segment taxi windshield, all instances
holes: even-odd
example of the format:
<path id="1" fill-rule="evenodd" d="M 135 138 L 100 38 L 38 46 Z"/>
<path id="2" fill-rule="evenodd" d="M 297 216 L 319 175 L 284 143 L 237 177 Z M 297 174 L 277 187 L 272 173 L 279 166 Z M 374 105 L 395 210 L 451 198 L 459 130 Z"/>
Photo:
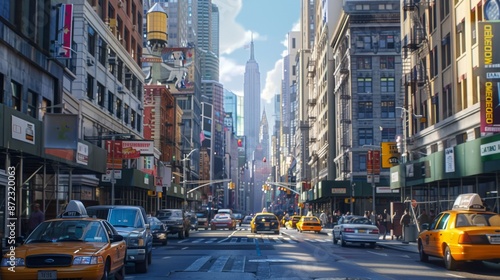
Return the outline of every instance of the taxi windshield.
<path id="1" fill-rule="evenodd" d="M 108 238 L 104 229 L 100 223 L 96 221 L 72 220 L 57 220 L 53 221 L 48 221 L 44 222 L 33 231 L 25 242 L 26 244 L 35 243 L 60 242 L 108 242 Z"/>

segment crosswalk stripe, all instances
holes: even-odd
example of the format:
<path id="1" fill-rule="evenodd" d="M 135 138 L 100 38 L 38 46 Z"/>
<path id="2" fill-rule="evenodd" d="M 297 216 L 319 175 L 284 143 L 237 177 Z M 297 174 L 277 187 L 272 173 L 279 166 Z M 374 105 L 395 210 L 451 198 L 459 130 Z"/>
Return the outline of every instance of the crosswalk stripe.
<path id="1" fill-rule="evenodd" d="M 246 238 L 241 238 L 241 242 L 246 242 L 244 243 L 248 242 L 248 238 L 244 237 Z"/>
<path id="2" fill-rule="evenodd" d="M 199 258 L 195 261 L 187 268 L 186 267 L 185 271 L 196 271 L 200 270 L 203 265 L 211 259 L 211 256 L 204 256 L 200 258 Z"/>
<path id="3" fill-rule="evenodd" d="M 231 238 L 230 241 L 230 243 L 236 243 L 238 240 L 238 238 Z"/>
<path id="4" fill-rule="evenodd" d="M 216 260 L 208 271 L 209 272 L 222 272 L 223 269 L 225 265 L 229 259 L 229 256 L 221 256 L 216 259 Z"/>
<path id="5" fill-rule="evenodd" d="M 206 239 L 204 238 L 199 239 L 195 240 L 191 243 L 199 243 L 203 241 L 204 240 Z"/>
<path id="6" fill-rule="evenodd" d="M 265 244 L 270 243 L 270 240 L 268 238 L 264 238 L 266 239 L 263 239 L 263 241 Z"/>
<path id="7" fill-rule="evenodd" d="M 235 256 L 234 258 L 233 265 L 231 271 L 232 272 L 244 272 L 245 270 L 245 268 L 246 256 Z"/>
<path id="8" fill-rule="evenodd" d="M 216 238 L 212 238 L 208 240 L 204 243 L 212 243 L 216 241 L 218 239 Z"/>
<path id="9" fill-rule="evenodd" d="M 274 241 L 277 243 L 282 243 L 284 242 L 279 239 L 281 238 L 275 237 L 274 237 Z"/>

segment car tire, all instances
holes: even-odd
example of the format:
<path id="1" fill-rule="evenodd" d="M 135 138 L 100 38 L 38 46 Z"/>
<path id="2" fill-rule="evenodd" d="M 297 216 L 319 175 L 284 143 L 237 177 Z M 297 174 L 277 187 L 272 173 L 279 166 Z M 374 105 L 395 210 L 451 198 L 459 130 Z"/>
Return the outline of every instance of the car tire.
<path id="1" fill-rule="evenodd" d="M 338 242 L 338 241 L 335 236 L 334 232 L 332 232 L 333 239 L 333 243 L 335 246 Z"/>
<path id="2" fill-rule="evenodd" d="M 445 265 L 448 270 L 456 270 L 458 266 L 459 262 L 455 260 L 451 254 L 451 250 L 450 250 L 449 246 L 446 246 L 444 254 L 444 261 Z"/>
<path id="3" fill-rule="evenodd" d="M 341 235 L 340 233 L 339 238 L 341 245 L 341 247 L 345 247 L 346 245 L 346 241 L 344 239 L 342 233 Z"/>
<path id="4" fill-rule="evenodd" d="M 148 264 L 149 266 L 152 262 L 152 251 L 150 251 L 147 256 Z"/>
<path id="5" fill-rule="evenodd" d="M 108 280 L 109 278 L 110 266 L 110 262 L 108 258 L 106 261 L 106 263 L 104 269 L 102 278 L 100 279 L 104 280 Z"/>
<path id="6" fill-rule="evenodd" d="M 420 241 L 419 239 L 418 244 L 419 258 L 421 262 L 428 262 L 429 258 L 429 256 L 425 253 L 421 239 Z"/>
<path id="7" fill-rule="evenodd" d="M 148 269 L 148 262 L 147 257 L 144 261 L 135 264 L 135 268 L 136 272 L 141 273 L 147 273 Z"/>

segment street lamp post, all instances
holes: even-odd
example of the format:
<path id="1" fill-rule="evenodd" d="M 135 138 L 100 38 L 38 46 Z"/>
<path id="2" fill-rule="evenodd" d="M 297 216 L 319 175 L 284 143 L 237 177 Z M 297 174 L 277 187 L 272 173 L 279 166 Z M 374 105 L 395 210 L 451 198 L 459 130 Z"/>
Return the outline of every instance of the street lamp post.
<path id="1" fill-rule="evenodd" d="M 189 159 L 193 152 L 197 151 L 198 149 L 196 148 L 192 150 L 180 161 L 183 161 L 183 179 L 184 197 L 184 206 L 186 210 L 187 208 L 187 182 L 186 165 L 186 161 Z"/>
<path id="2" fill-rule="evenodd" d="M 367 170 L 367 175 L 371 175 L 372 198 L 372 207 L 373 215 L 374 215 L 373 219 L 375 219 L 376 211 L 375 206 L 376 208 L 376 193 L 375 176 L 378 175 L 380 176 L 380 148 L 379 146 L 369 145 L 363 145 L 363 148 L 367 148 L 369 149 L 367 163 L 369 164 Z M 374 222 L 376 221 L 371 221 Z"/>
<path id="3" fill-rule="evenodd" d="M 410 114 L 409 110 L 403 107 L 395 107 L 396 109 L 400 109 L 403 111 L 404 115 L 402 127 L 403 131 L 403 137 L 402 142 L 403 140 L 402 150 L 402 154 L 403 162 L 406 162 L 408 159 L 408 149 L 407 145 L 409 136 L 407 131 L 408 127 L 407 126 L 407 122 L 409 122 Z M 423 115 L 416 115 L 412 113 L 411 114 L 412 116 L 417 119 L 421 119 Z"/>

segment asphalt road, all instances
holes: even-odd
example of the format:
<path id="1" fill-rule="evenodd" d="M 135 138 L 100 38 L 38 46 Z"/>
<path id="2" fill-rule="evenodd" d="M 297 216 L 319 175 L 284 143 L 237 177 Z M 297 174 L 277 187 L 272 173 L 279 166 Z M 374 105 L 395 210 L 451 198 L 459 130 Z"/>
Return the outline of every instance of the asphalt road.
<path id="1" fill-rule="evenodd" d="M 418 260 L 418 255 L 415 250 L 400 250 L 394 247 L 386 246 L 383 241 L 374 249 L 357 245 L 342 247 L 333 244 L 330 235 L 282 229 L 280 234 L 253 234 L 246 228 L 239 228 L 235 231 L 221 230 L 192 232 L 189 238 L 180 240 L 175 236 L 169 236 L 168 246 L 155 246 L 152 264 L 147 274 L 136 274 L 133 269 L 127 270 L 126 279 L 241 279 L 393 279 L 500 279 L 500 269 L 498 265 L 481 264 L 467 265 L 462 270 L 451 272 L 445 269 L 442 260 L 433 259 L 428 263 L 423 263 Z"/>

